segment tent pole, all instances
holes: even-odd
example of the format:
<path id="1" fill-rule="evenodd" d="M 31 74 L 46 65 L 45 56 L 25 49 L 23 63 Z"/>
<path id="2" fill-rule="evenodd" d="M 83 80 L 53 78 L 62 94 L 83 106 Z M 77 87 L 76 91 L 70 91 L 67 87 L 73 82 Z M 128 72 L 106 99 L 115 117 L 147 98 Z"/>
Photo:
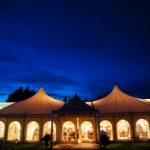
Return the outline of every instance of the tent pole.
<path id="1" fill-rule="evenodd" d="M 50 142 L 50 150 L 54 149 L 52 148 L 53 140 L 53 112 L 51 112 L 51 129 Z"/>
<path id="2" fill-rule="evenodd" d="M 133 117 L 133 113 L 132 112 L 130 113 L 131 117 L 131 121 L 133 134 L 133 142 L 135 142 L 135 135 L 134 124 Z"/>
<path id="3" fill-rule="evenodd" d="M 9 132 L 8 129 L 9 131 L 8 124 L 8 118 L 7 116 L 6 121 L 5 134 L 4 138 L 5 136 L 5 140 L 8 140 L 8 136 Z"/>
<path id="4" fill-rule="evenodd" d="M 76 121 L 76 138 L 78 144 L 79 142 L 79 118 L 77 116 Z"/>
<path id="5" fill-rule="evenodd" d="M 43 125 L 42 127 L 43 123 L 43 117 L 41 117 L 40 120 L 41 120 L 40 123 L 40 135 L 39 133 L 40 139 L 42 139 L 43 135 Z"/>
<path id="6" fill-rule="evenodd" d="M 116 142 L 117 141 L 116 136 L 117 138 L 116 126 L 115 117 L 113 113 L 113 125 L 114 135 L 113 133 L 114 137 L 114 141 Z"/>
<path id="7" fill-rule="evenodd" d="M 23 116 L 23 123 L 22 136 L 22 141 L 24 144 L 25 140 L 25 116 Z"/>
<path id="8" fill-rule="evenodd" d="M 98 134 L 97 121 L 97 117 L 96 113 L 97 115 L 97 111 L 94 115 L 95 119 L 95 141 L 98 142 Z"/>
<path id="9" fill-rule="evenodd" d="M 101 138 L 100 125 L 100 115 L 98 111 L 97 118 L 97 122 L 98 126 L 97 124 L 98 128 L 99 140 L 99 149 L 101 149 Z"/>

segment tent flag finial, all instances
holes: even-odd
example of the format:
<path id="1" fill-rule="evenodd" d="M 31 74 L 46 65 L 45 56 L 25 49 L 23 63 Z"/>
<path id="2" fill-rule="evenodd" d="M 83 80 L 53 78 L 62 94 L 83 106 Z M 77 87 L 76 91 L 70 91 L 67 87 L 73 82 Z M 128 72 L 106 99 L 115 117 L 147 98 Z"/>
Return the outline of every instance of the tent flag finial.
<path id="1" fill-rule="evenodd" d="M 43 82 L 40 87 L 43 88 L 44 86 Z"/>
<path id="2" fill-rule="evenodd" d="M 114 86 L 118 86 L 118 81 L 116 79 L 114 82 Z"/>
<path id="3" fill-rule="evenodd" d="M 117 80 L 115 80 L 114 83 L 114 88 L 118 87 L 117 88 L 120 86 L 119 85 Z"/>

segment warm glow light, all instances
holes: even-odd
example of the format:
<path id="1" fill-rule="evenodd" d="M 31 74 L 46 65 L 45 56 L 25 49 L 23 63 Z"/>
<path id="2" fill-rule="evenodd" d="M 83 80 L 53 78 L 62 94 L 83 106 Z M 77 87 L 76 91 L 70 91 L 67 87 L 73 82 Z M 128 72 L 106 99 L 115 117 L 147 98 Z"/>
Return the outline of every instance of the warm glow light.
<path id="1" fill-rule="evenodd" d="M 5 125 L 4 124 L 1 120 L 0 122 L 0 138 L 4 138 Z"/>
<path id="2" fill-rule="evenodd" d="M 136 128 L 137 134 L 140 139 L 145 139 L 150 138 L 149 124 L 147 120 L 143 119 L 139 119 L 136 123 Z"/>
<path id="3" fill-rule="evenodd" d="M 92 123 L 88 121 L 85 121 L 81 124 L 81 128 L 82 140 L 92 140 L 93 138 L 93 127 Z"/>
<path id="4" fill-rule="evenodd" d="M 105 131 L 107 134 L 110 140 L 113 140 L 113 137 L 112 126 L 111 122 L 107 120 L 103 120 L 100 124 L 100 129 L 101 131 Z"/>
<path id="5" fill-rule="evenodd" d="M 49 121 L 44 124 L 43 132 L 43 136 L 46 134 L 51 134 L 51 121 Z M 56 141 L 56 125 L 53 121 L 53 140 Z"/>
<path id="6" fill-rule="evenodd" d="M 38 141 L 39 139 L 39 124 L 37 122 L 33 121 L 32 121 L 27 125 L 27 129 L 26 140 L 29 141 Z"/>
<path id="7" fill-rule="evenodd" d="M 14 121 L 10 123 L 8 131 L 8 140 L 18 140 L 19 141 L 20 140 L 21 126 L 19 122 L 18 121 Z"/>
<path id="8" fill-rule="evenodd" d="M 120 120 L 117 124 L 117 135 L 119 140 L 131 139 L 129 138 L 131 138 L 130 127 L 129 122 L 125 120 Z"/>
<path id="9" fill-rule="evenodd" d="M 62 132 L 63 130 L 62 134 L 62 137 L 63 141 L 75 141 L 75 128 L 74 124 L 70 121 L 68 121 L 64 123 L 63 126 Z"/>

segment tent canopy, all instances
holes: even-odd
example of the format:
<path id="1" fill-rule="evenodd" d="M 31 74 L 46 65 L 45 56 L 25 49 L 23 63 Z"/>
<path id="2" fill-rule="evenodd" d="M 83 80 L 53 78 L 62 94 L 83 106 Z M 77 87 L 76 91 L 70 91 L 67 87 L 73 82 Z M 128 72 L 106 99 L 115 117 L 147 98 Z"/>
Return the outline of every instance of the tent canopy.
<path id="1" fill-rule="evenodd" d="M 79 96 L 76 95 L 72 98 L 74 99 L 69 100 L 69 102 L 65 104 L 63 104 L 65 105 L 58 110 L 59 111 L 74 111 L 72 112 L 77 111 L 93 111 L 94 109 L 88 105 L 83 101 L 81 100 Z"/>
<path id="2" fill-rule="evenodd" d="M 88 111 L 93 111 L 94 109 L 99 111 L 101 115 L 102 114 L 112 114 L 131 113 L 145 113 L 150 112 L 150 102 L 147 101 L 143 99 L 141 99 L 131 96 L 128 95 L 119 89 L 118 86 L 114 86 L 112 92 L 105 97 L 98 100 L 93 101 L 93 107 L 90 101 L 88 104 L 88 102 L 84 103 L 76 94 L 72 100 L 65 104 L 64 102 L 60 101 L 48 96 L 45 92 L 43 88 L 40 88 L 38 92 L 33 96 L 23 101 L 17 102 L 1 110 L 0 111 L 0 115 L 8 115 L 6 114 L 13 115 L 49 115 L 53 110 L 64 111 L 73 111 L 71 112 L 78 111 L 83 111 L 81 110 Z"/>
<path id="3" fill-rule="evenodd" d="M 136 113 L 145 112 L 150 112 L 150 103 L 147 102 L 142 99 L 136 98 L 128 95 L 119 89 L 118 86 L 114 86 L 112 92 L 105 97 L 98 100 L 93 101 L 94 108 L 98 110 L 99 110 L 100 114 L 118 114 L 125 113 L 138 112 Z M 91 104 L 89 103 L 88 103 L 89 105 Z"/>
<path id="4" fill-rule="evenodd" d="M 48 96 L 44 90 L 43 88 L 40 88 L 38 92 L 36 94 L 29 98 L 23 101 L 17 102 L 8 107 L 1 110 L 0 111 L 0 115 L 4 114 L 19 115 L 48 115 L 52 112 L 50 111 L 56 110 L 60 108 L 64 105 L 64 102 L 60 101 Z"/>

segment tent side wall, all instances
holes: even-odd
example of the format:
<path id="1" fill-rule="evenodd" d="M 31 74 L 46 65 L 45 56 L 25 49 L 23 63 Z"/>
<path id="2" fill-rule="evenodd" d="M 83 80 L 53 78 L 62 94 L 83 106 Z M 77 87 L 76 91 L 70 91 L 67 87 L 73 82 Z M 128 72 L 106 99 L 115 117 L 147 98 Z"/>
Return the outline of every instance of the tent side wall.
<path id="1" fill-rule="evenodd" d="M 109 121 L 112 125 L 113 142 L 114 141 L 132 141 L 134 136 L 135 141 L 138 137 L 136 130 L 136 123 L 139 119 L 143 119 L 147 121 L 150 128 L 150 114 L 133 114 L 131 115 L 118 115 L 110 116 L 106 115 L 104 116 L 100 116 L 99 121 L 100 119 L 100 123 L 105 120 Z M 0 121 L 2 121 L 5 125 L 4 139 L 8 139 L 9 125 L 14 121 L 16 121 L 20 123 L 21 127 L 20 138 L 20 142 L 26 142 L 27 128 L 28 124 L 32 121 L 34 121 L 38 123 L 39 127 L 39 141 L 43 136 L 43 129 L 44 125 L 47 121 L 51 121 L 51 120 L 50 116 L 46 115 L 48 116 L 30 116 L 26 117 L 20 116 L 16 116 L 0 117 Z M 117 123 L 121 120 L 125 120 L 129 123 L 130 129 L 130 135 L 129 139 L 121 140 L 118 139 L 117 132 Z M 54 122 L 56 125 L 56 142 L 58 143 L 62 142 L 62 124 L 66 121 L 71 119 L 69 118 L 62 118 L 54 117 Z M 93 142 L 97 142 L 98 132 L 96 129 L 95 130 L 94 136 L 95 138 Z M 80 120 L 80 124 L 86 120 L 88 120 L 88 119 L 84 117 L 83 116 Z M 89 120 L 90 121 L 91 121 L 94 127 L 95 128 L 95 121 L 93 120 Z M 74 123 L 76 126 L 76 121 L 72 120 Z M 149 140 L 150 138 L 150 131 L 148 137 Z"/>
<path id="2" fill-rule="evenodd" d="M 113 141 L 117 141 L 116 142 L 120 141 L 124 141 L 139 140 L 138 137 L 136 129 L 136 123 L 139 119 L 143 119 L 147 121 L 149 124 L 149 128 L 150 126 L 150 114 L 134 114 L 130 115 L 122 115 L 116 116 L 118 115 L 110 116 L 112 115 L 106 116 L 100 116 L 100 123 L 105 120 L 109 121 L 112 125 Z M 130 138 L 127 140 L 128 139 L 124 140 L 119 140 L 117 134 L 117 123 L 121 120 L 125 120 L 129 123 L 130 127 Z M 149 134 L 148 137 L 149 140 L 150 138 L 150 132 L 147 134 Z M 149 129 L 150 131 L 150 128 Z"/>

